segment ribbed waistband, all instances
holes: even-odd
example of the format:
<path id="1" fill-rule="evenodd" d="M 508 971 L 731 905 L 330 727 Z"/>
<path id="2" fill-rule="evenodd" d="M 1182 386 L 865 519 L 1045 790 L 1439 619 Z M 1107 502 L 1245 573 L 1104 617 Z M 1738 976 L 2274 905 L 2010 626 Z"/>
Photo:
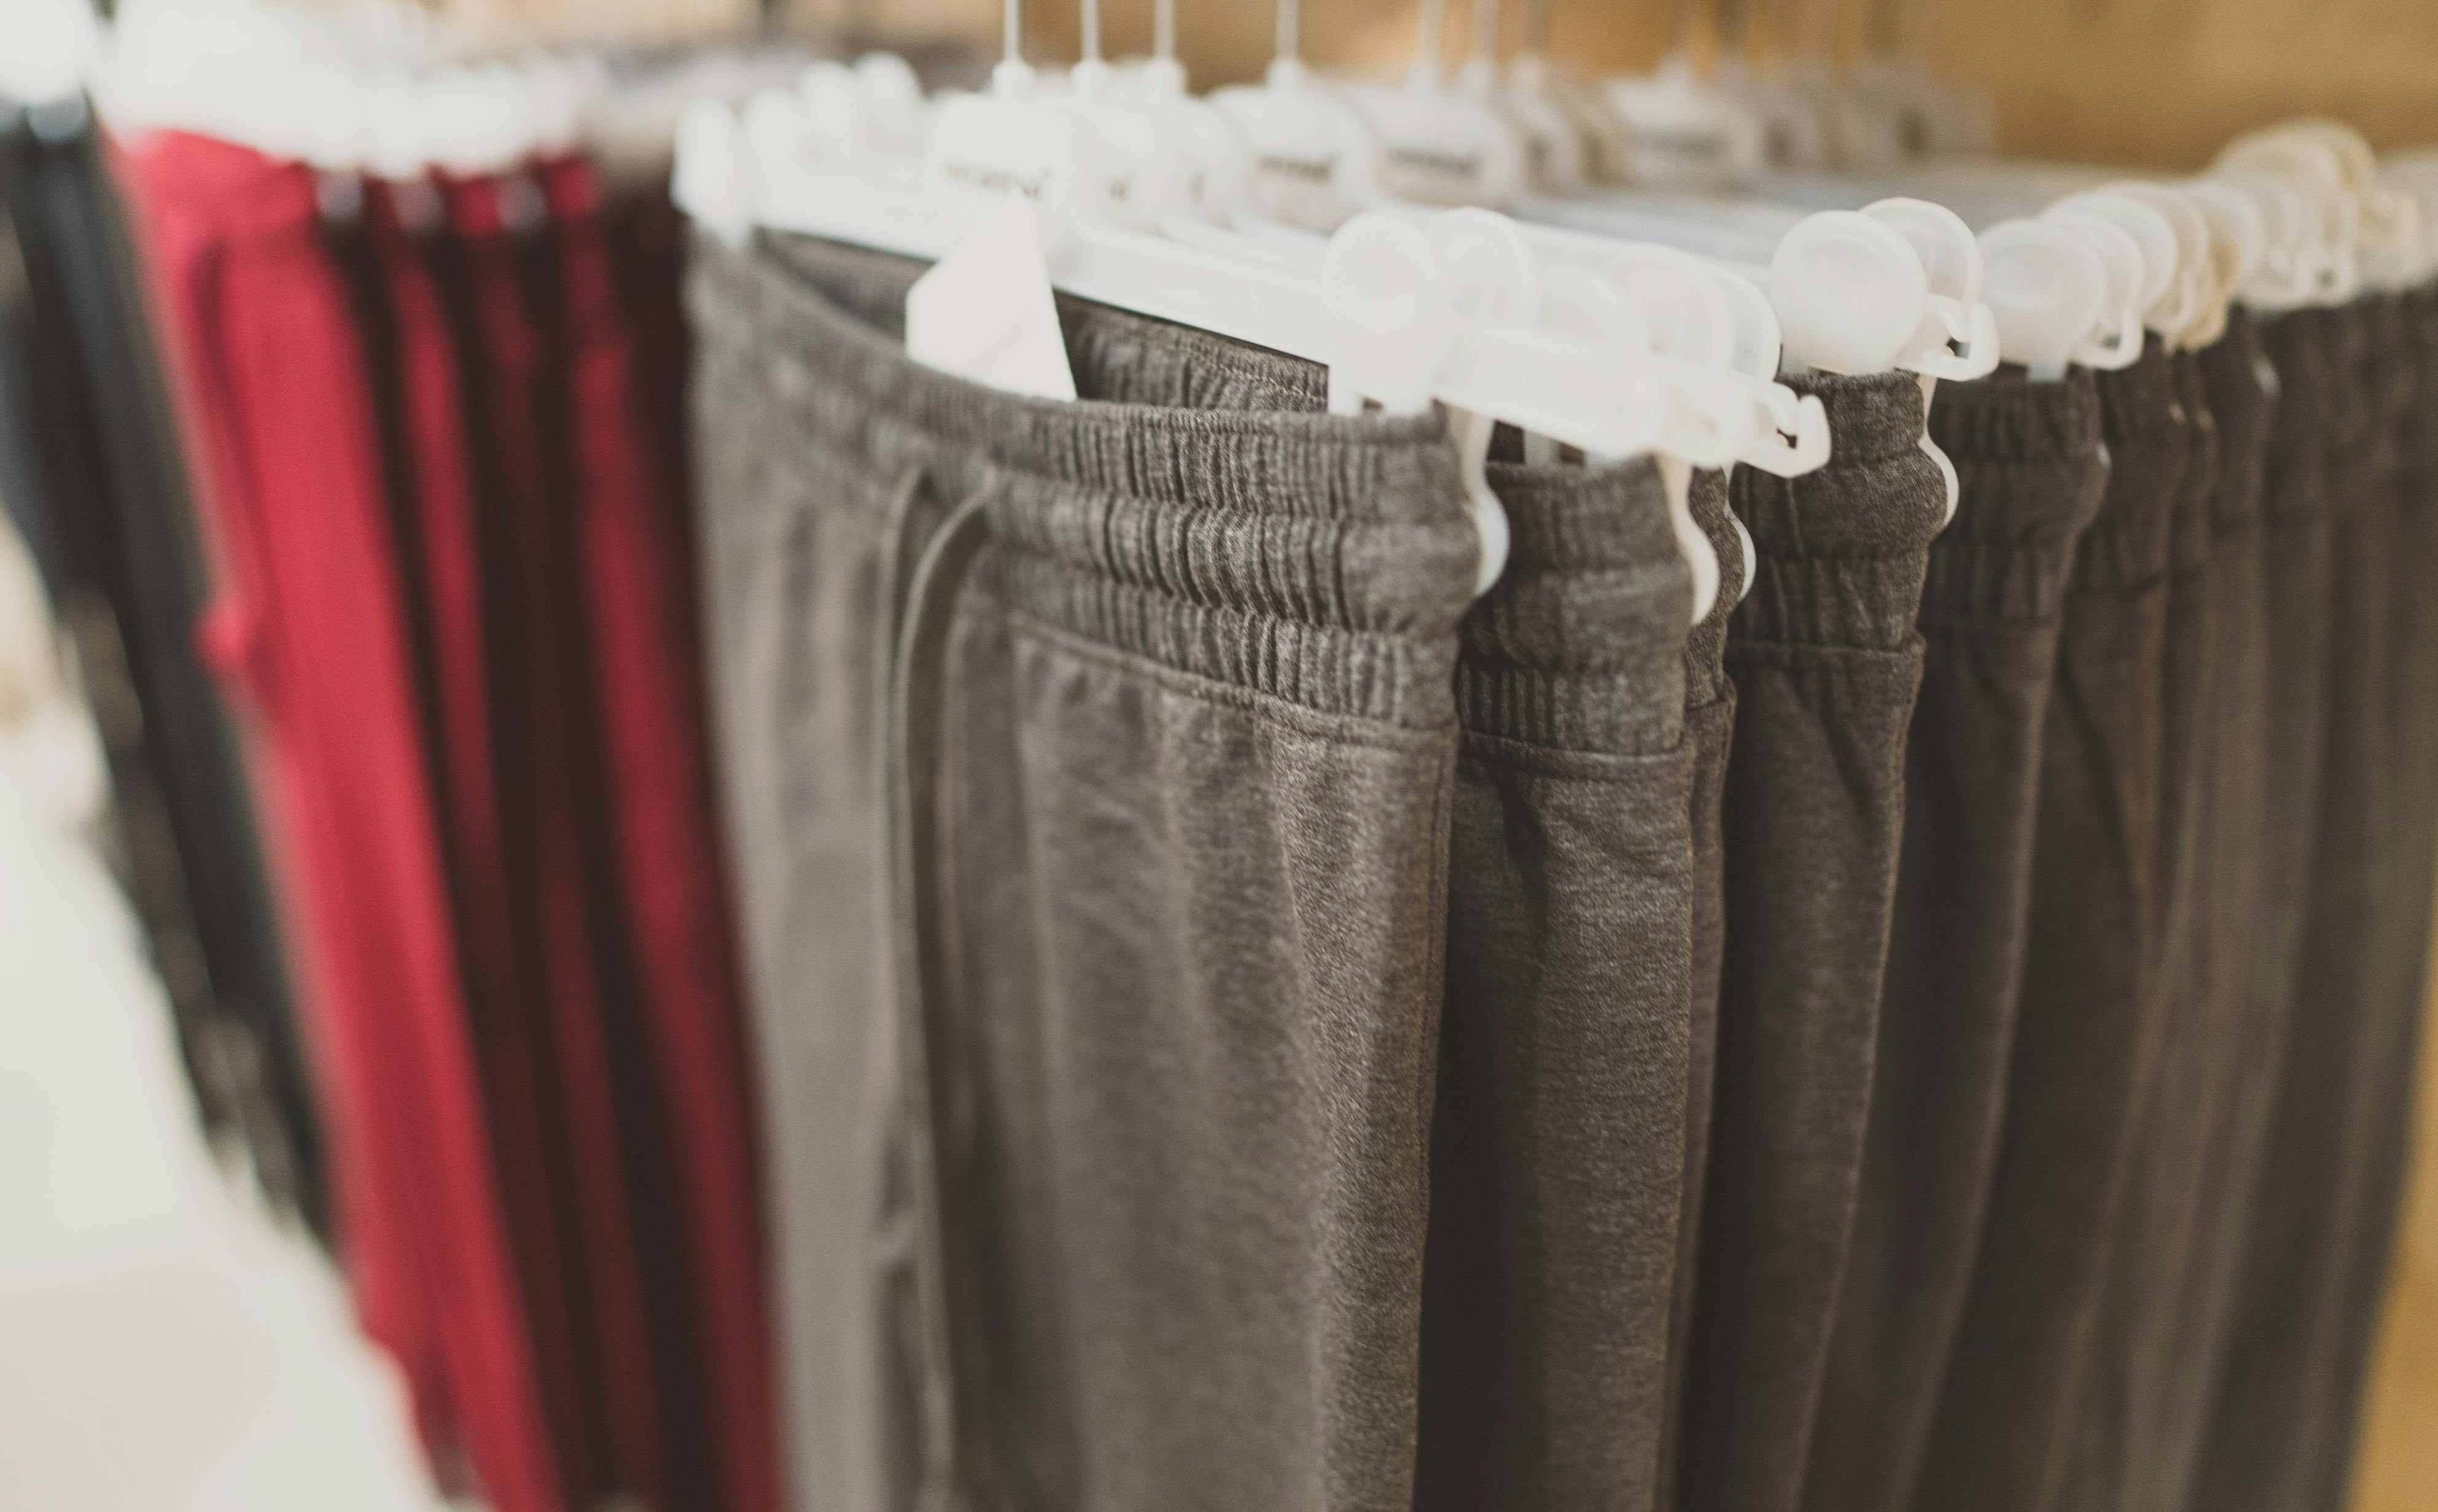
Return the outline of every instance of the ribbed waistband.
<path id="1" fill-rule="evenodd" d="M 2109 472 L 2099 396 L 2092 373 L 2077 368 L 2058 381 L 2031 382 L 2018 366 L 1975 382 L 1941 384 L 1931 409 L 1931 432 L 1956 466 L 1962 491 L 1958 514 L 1931 548 L 1923 598 L 1923 621 L 1966 625 L 2054 620 L 2062 611 L 2076 543 L 2098 513 Z"/>
<path id="2" fill-rule="evenodd" d="M 698 236 L 692 297 L 705 361 L 749 364 L 771 404 L 776 466 L 853 478 L 835 507 L 877 509 L 892 483 L 919 470 L 928 490 L 947 502 L 983 496 L 1005 556 L 1003 585 L 1019 611 L 1175 668 L 1340 713 L 1422 728 L 1446 723 L 1456 637 L 1478 548 L 1461 509 L 1455 453 L 1436 418 L 1335 417 L 1322 412 L 1323 376 L 1312 363 L 1063 297 L 1059 309 L 1081 400 L 1052 402 L 987 389 L 914 363 L 902 351 L 903 299 L 922 264 L 809 238 L 766 236 L 742 252 Z"/>
<path id="3" fill-rule="evenodd" d="M 1663 488 L 1654 464 L 1640 460 L 1609 467 L 1493 465 L 1489 476 L 1508 513 L 1513 545 L 1501 579 L 1462 620 L 1456 686 L 1458 716 L 1468 730 L 1540 747 L 1627 756 L 1664 753 L 1677 746 L 1684 723 L 1687 635 L 1691 604 L 1690 572 L 1670 529 Z"/>
<path id="4" fill-rule="evenodd" d="M 1783 480 L 1750 468 L 1738 468 L 1731 483 L 1732 503 L 1754 537 L 1758 560 L 1754 589 L 1735 615 L 1733 642 L 1895 651 L 1909 647 L 1916 633 L 1926 553 L 1945 519 L 1944 479 L 1918 443 L 1923 431 L 1923 396 L 1912 375 L 1893 373 L 1858 376 L 1806 376 L 1793 380 L 1795 389 L 1822 397 L 1831 431 L 1832 455 L 1826 467 L 1802 477 Z"/>
<path id="5" fill-rule="evenodd" d="M 1704 469 L 1693 473 L 1689 494 L 1690 514 L 1719 557 L 1721 575 L 1719 596 L 1709 614 L 1689 631 L 1686 652 L 1687 707 L 1698 712 L 1729 697 L 1734 684 L 1725 669 L 1723 654 L 1734 612 L 1745 594 L 1747 567 L 1742 538 L 1730 507 L 1726 472 Z"/>
<path id="6" fill-rule="evenodd" d="M 2328 311 L 2323 335 L 2325 364 L 2331 390 L 2332 413 L 2325 437 L 2329 510 L 2340 517 L 2374 501 L 2386 487 L 2392 472 L 2393 440 L 2384 431 L 2379 372 L 2384 339 L 2378 328 L 2388 300 L 2373 293 Z"/>
<path id="7" fill-rule="evenodd" d="M 2211 561 L 2215 535 L 2213 511 L 2218 485 L 2222 435 L 2209 400 L 2198 353 L 2179 352 L 2173 356 L 2173 376 L 2185 443 L 2185 465 L 2175 500 L 2171 522 L 2170 571 L 2178 579 L 2192 580 L 2205 573 Z"/>
<path id="8" fill-rule="evenodd" d="M 2327 336 L 2332 311 L 2302 308 L 2261 321 L 2259 329 L 2264 348 L 2281 380 L 2265 462 L 2262 504 L 2263 517 L 2271 522 L 2310 520 L 2324 515 L 2328 477 L 2328 448 L 2338 396 L 2329 369 Z"/>
<path id="9" fill-rule="evenodd" d="M 2264 366 L 2271 371 L 2256 321 L 2249 310 L 2239 306 L 2230 308 L 2227 326 L 2220 340 L 2199 353 L 2200 369 L 2210 407 L 2217 422 L 2218 479 L 2213 497 L 2213 525 L 2218 536 L 2235 536 L 2257 525 L 2261 510 L 2262 471 L 2278 396 L 2261 378 Z"/>
<path id="10" fill-rule="evenodd" d="M 2384 506 L 2391 506 L 2402 473 L 2420 442 L 2413 434 L 2420 400 L 2419 343 L 2409 295 L 2384 292 L 2365 302 L 2361 316 L 2364 348 L 2361 367 L 2364 403 L 2371 428 L 2365 465 Z"/>
<path id="11" fill-rule="evenodd" d="M 2407 429 L 2407 445 L 2400 476 L 2401 502 L 2409 508 L 2427 508 L 2438 501 L 2438 284 L 2424 284 L 2406 295 L 2406 318 L 2412 336 L 2410 347 L 2413 401 L 2421 419 Z"/>
<path id="12" fill-rule="evenodd" d="M 2069 592 L 2137 592 L 2163 577 L 2167 569 L 2174 508 L 2185 466 L 2188 439 L 2176 395 L 2173 360 L 2154 334 L 2141 358 L 2129 368 L 2095 376 L 2111 469 L 2100 511 L 2079 541 Z"/>

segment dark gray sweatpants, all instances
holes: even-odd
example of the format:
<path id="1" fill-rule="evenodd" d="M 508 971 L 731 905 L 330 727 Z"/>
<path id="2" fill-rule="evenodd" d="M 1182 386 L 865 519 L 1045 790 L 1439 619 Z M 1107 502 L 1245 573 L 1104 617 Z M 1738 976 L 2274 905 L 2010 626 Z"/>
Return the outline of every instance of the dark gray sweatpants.
<path id="1" fill-rule="evenodd" d="M 2099 510 L 2108 475 L 2097 391 L 2088 372 L 2036 384 L 2012 368 L 1979 383 L 1942 385 L 1932 410 L 1932 432 L 1957 466 L 1963 496 L 1958 517 L 1932 546 L 1919 622 L 1925 644 L 1922 685 L 1906 745 L 1905 821 L 1855 1234 L 1838 1307 L 1808 1468 L 1803 1505 L 1811 1512 L 1895 1512 L 1908 1504 L 1977 1250 L 2004 1107 L 2028 917 L 2043 736 L 2075 544 Z"/>
<path id="2" fill-rule="evenodd" d="M 1491 479 L 1509 513 L 1514 547 L 1501 580 L 1463 620 L 1456 697 L 1463 730 L 1451 839 L 1447 964 L 1424 1298 L 1418 1508 L 1468 1512 L 1486 1506 L 1649 1512 L 1658 1468 L 1669 1323 L 1684 1165 L 1691 939 L 1693 752 L 1684 723 L 1689 573 L 1670 533 L 1656 468 L 1646 462 L 1612 468 L 1493 466 Z"/>
<path id="3" fill-rule="evenodd" d="M 1433 419 L 1329 418 L 1312 366 L 1101 308 L 1061 306 L 1083 403 L 1045 403 L 982 390 L 909 363 L 896 340 L 912 264 L 796 238 L 737 252 L 698 240 L 692 293 L 701 350 L 697 403 L 720 728 L 758 1012 L 796 1505 L 863 1512 L 961 1501 L 1074 1509 L 1410 1506 L 1427 1181 L 1458 749 L 1456 638 L 1475 554 L 1444 429 Z"/>
<path id="4" fill-rule="evenodd" d="M 1942 475 L 1920 448 L 1923 395 L 1908 375 L 1800 380 L 1828 405 L 1835 455 L 1825 470 L 1792 481 L 1739 470 L 1730 496 L 1758 549 L 1755 588 L 1732 619 L 1725 659 L 1737 685 L 1737 728 L 1727 775 L 1723 829 L 1726 921 L 1710 1138 L 1682 1421 L 1677 1504 L 1721 1512 L 1784 1512 L 1797 1501 L 1863 1157 L 1877 1017 L 1903 818 L 1904 744 L 1922 669 L 1917 619 L 1929 548 L 1946 519 Z"/>
<path id="5" fill-rule="evenodd" d="M 2146 1084 L 2138 1087 L 2127 1184 L 2101 1283 L 2098 1322 L 2073 1397 L 2075 1420 L 2058 1505 L 2083 1512 L 2106 1512 L 2146 1504 L 2131 1499 L 2152 1480 L 2158 1450 L 2153 1415 L 2167 1389 L 2178 1301 L 2184 1295 L 2194 1177 L 2205 1154 L 2217 1034 L 2210 999 L 2209 955 L 2216 942 L 2202 881 L 2219 818 L 2213 779 L 2217 742 L 2214 663 L 2218 627 L 2215 512 L 2220 469 L 2220 436 L 2197 353 L 2178 352 L 2172 358 L 2176 413 L 2187 445 L 2171 523 L 2166 620 L 2160 688 L 2160 818 L 2150 967 L 2140 1014 L 2157 1021 L 2157 1052 Z"/>
<path id="6" fill-rule="evenodd" d="M 1690 484 L 1689 510 L 1721 563 L 1721 591 L 1709 614 L 1690 633 L 1686 650 L 1686 730 L 1693 751 L 1692 841 L 1694 862 L 1685 1172 L 1668 1345 L 1669 1365 L 1657 1506 L 1673 1507 L 1681 1445 L 1681 1423 L 1706 1174 L 1718 1033 L 1718 1005 L 1725 936 L 1723 816 L 1726 773 L 1733 743 L 1737 692 L 1723 659 L 1730 624 L 1749 580 L 1743 544 L 1729 506 L 1726 474 L 1697 470 Z"/>
<path id="7" fill-rule="evenodd" d="M 2398 487 L 2411 431 L 2423 423 L 2410 301 L 2376 295 L 2337 311 L 2315 313 L 2334 412 L 2326 435 L 2328 570 L 2324 765 L 2285 1065 L 2267 1144 L 2265 1171 L 2212 1434 L 2194 1496 L 2197 1506 L 2337 1512 L 2347 1489 L 2363 1375 L 2395 1221 L 2420 1014 L 2417 993 L 2403 980 L 2428 929 L 2429 752 L 2406 749 L 2429 683 L 2400 596 L 2426 593 L 2427 584 L 2398 566 L 2408 552 Z"/>
<path id="8" fill-rule="evenodd" d="M 2062 1483 L 2075 1398 L 2095 1330 L 2111 1244 L 2128 1186 L 2141 1099 L 2156 1059 L 2160 1004 L 2154 993 L 2160 873 L 2162 715 L 2171 529 L 2190 442 L 2177 413 L 2172 361 L 2156 342 L 2132 367 L 2097 378 L 2111 470 L 2100 512 L 2076 547 L 2045 730 L 2024 969 L 2000 1145 L 1977 1259 L 1914 1503 L 1923 1512 L 2042 1512 Z"/>
<path id="9" fill-rule="evenodd" d="M 2269 701 L 2270 564 L 2264 543 L 2262 495 L 2277 391 L 2254 319 L 2238 306 L 2222 339 L 2198 356 L 2218 442 L 2211 574 L 2214 618 L 2208 812 L 2202 866 L 2207 920 L 2197 1015 L 2184 1033 L 2182 1087 L 2153 1099 L 2155 1120 L 2192 1138 L 2190 1169 L 2153 1198 L 2180 1225 L 2179 1248 L 2157 1257 L 2146 1292 L 2125 1302 L 2170 1331 L 2149 1345 L 2151 1379 L 2138 1398 L 2123 1403 L 2130 1450 L 2118 1489 L 2133 1505 L 2183 1506 L 2223 1352 L 2224 1317 L 2244 1244 L 2227 1226 L 2235 1193 L 2257 1168 L 2261 1120 L 2248 1112 L 2249 1081 L 2283 1058 L 2260 1046 L 2252 967 L 2271 795 L 2268 762 L 2274 715 Z"/>

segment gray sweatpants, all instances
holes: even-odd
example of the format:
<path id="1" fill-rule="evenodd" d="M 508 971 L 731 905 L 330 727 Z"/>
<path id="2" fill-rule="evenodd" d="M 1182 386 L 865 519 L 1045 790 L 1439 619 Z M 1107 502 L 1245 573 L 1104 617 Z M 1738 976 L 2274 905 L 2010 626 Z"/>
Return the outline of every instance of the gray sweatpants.
<path id="1" fill-rule="evenodd" d="M 2078 1388 L 2098 1326 L 2102 1288 L 2128 1190 L 2143 1097 L 2157 1060 L 2161 1002 L 2156 994 L 2164 674 L 2173 522 L 2191 442 L 2177 412 L 2173 362 L 2156 341 L 2132 367 L 2097 378 L 2111 469 L 2099 514 L 2076 546 L 2044 733 L 2028 931 L 2002 1133 L 1974 1272 L 1915 1496 L 1921 1511 L 2043 1512 L 2061 1486 Z"/>
<path id="2" fill-rule="evenodd" d="M 1942 385 L 1932 412 L 1932 431 L 1959 470 L 1960 514 L 1932 547 L 1919 623 L 1926 646 L 1922 685 L 1907 742 L 1904 828 L 1859 1206 L 1811 1450 L 1803 1503 L 1810 1512 L 1898 1512 L 1908 1505 L 1976 1257 L 1999 1135 L 2023 965 L 2043 741 L 2074 550 L 2099 509 L 2108 475 L 2097 391 L 2088 372 L 2037 384 L 2012 369 L 1977 383 Z"/>
<path id="3" fill-rule="evenodd" d="M 2171 1331 L 2147 1345 L 2151 1385 L 2124 1405 L 2130 1453 L 2118 1490 L 2132 1504 L 2182 1507 L 2222 1355 L 2226 1310 L 2244 1243 L 2226 1228 L 2234 1193 L 2257 1167 L 2261 1120 L 2246 1112 L 2250 1081 L 2283 1059 L 2259 1046 L 2252 964 L 2263 897 L 2261 867 L 2271 800 L 2268 761 L 2274 715 L 2269 701 L 2270 563 L 2264 546 L 2264 468 L 2278 396 L 2254 319 L 2238 306 L 2221 341 L 2200 353 L 2200 366 L 2218 441 L 2211 579 L 2214 607 L 2208 817 L 2202 871 L 2208 913 L 2197 1015 L 2186 1027 L 2182 1089 L 2154 1099 L 2154 1118 L 2192 1138 L 2193 1165 L 2152 1198 L 2163 1214 L 2174 1213 L 2181 1242 L 2154 1259 L 2147 1291 L 2125 1303 Z"/>
<path id="4" fill-rule="evenodd" d="M 1694 752 L 1684 728 L 1689 574 L 1670 532 L 1657 470 L 1647 462 L 1613 468 L 1493 466 L 1515 541 L 1503 579 L 1464 619 L 1456 689 L 1465 736 L 1457 777 L 1444 1010 L 1425 1296 L 1418 1507 L 1460 1512 L 1485 1507 L 1649 1511 L 1657 1471 L 1685 1148 L 1692 907 Z"/>
<path id="5" fill-rule="evenodd" d="M 1945 521 L 1944 482 L 1919 446 L 1924 399 L 1909 375 L 1802 379 L 1828 406 L 1835 455 L 1824 470 L 1791 481 L 1740 469 L 1730 498 L 1758 548 L 1755 588 L 1732 619 L 1725 660 L 1737 685 L 1737 728 L 1726 777 L 1723 842 L 1726 914 L 1710 1135 L 1682 1421 L 1677 1504 L 1721 1512 L 1785 1512 L 1797 1503 L 1863 1159 L 1878 1011 L 1903 820 L 1905 736 L 1922 672 L 1917 617 L 1929 547 Z"/>
<path id="6" fill-rule="evenodd" d="M 692 295 L 701 347 L 697 407 L 720 730 L 758 1014 L 796 1505 L 895 1512 L 932 1495 L 1056 1508 L 1407 1508 L 1412 1498 L 1424 1225 L 1458 750 L 1454 663 L 1475 550 L 1443 428 L 1433 419 L 1329 418 L 1313 367 L 1099 308 L 1062 307 L 1082 403 L 1043 403 L 982 390 L 909 363 L 896 340 L 911 264 L 795 238 L 736 252 L 698 240 Z"/>
<path id="7" fill-rule="evenodd" d="M 2160 818 L 2149 967 L 2139 1014 L 2157 1023 L 2157 1051 L 2146 1083 L 2135 1089 L 2133 1147 L 2101 1290 L 2093 1342 L 2074 1393 L 2074 1416 L 2059 1506 L 2095 1512 L 2146 1503 L 2127 1500 L 2150 1478 L 2158 1450 L 2152 1416 L 2164 1394 L 2188 1246 L 2193 1176 L 2204 1156 L 2214 1046 L 2207 955 L 2215 943 L 2202 879 L 2219 818 L 2212 784 L 2217 680 L 2212 675 L 2217 625 L 2215 505 L 2220 472 L 2220 437 L 2197 353 L 2179 352 L 2172 358 L 2177 414 L 2185 438 L 2185 460 L 2171 519 L 2166 621 L 2160 683 Z"/>
<path id="8" fill-rule="evenodd" d="M 2213 1433 L 2195 1488 L 2195 1505 L 2334 1512 L 2345 1498 L 2368 1351 L 2396 1219 L 2420 1013 L 2416 969 L 2427 941 L 2431 808 L 2426 705 L 2430 688 L 2423 616 L 2400 600 L 2427 594 L 2412 554 L 2428 549 L 2402 494 L 2410 432 L 2424 424 L 2412 300 L 2375 295 L 2338 311 L 2313 312 L 2332 409 L 2324 445 L 2327 563 L 2323 766 L 2284 1068 L 2267 1140 L 2264 1172 Z"/>

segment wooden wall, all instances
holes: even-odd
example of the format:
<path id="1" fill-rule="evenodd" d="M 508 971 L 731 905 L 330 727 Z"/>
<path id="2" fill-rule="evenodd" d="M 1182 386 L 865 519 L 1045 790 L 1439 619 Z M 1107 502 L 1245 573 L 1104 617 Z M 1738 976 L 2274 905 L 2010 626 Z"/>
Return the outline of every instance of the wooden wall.
<path id="1" fill-rule="evenodd" d="M 1994 97 L 2005 144 L 2018 152 L 2176 167 L 2199 165 L 2234 133 L 2300 112 L 2326 112 L 2355 122 L 2381 148 L 2438 142 L 2438 0 L 1791 0 L 1834 8 L 1843 48 L 1858 49 L 1877 5 L 1917 5 L 1927 54 L 1939 73 L 1982 86 Z M 754 0 L 427 0 L 442 10 L 524 25 L 632 34 L 738 28 L 758 13 Z M 1599 72 L 1647 67 L 1663 50 L 1675 0 L 1552 0 L 1552 51 Z M 789 22 L 809 28 L 964 38 L 995 49 L 1000 14 L 997 0 L 777 0 Z M 1201 85 L 1251 79 L 1270 57 L 1275 0 L 1178 0 L 1181 55 Z M 1387 66 L 1412 55 L 1416 0 L 1303 0 L 1305 55 L 1321 63 Z M 1028 48 L 1036 60 L 1072 57 L 1077 41 L 1077 0 L 1026 0 Z M 1104 29 L 1112 56 L 1148 49 L 1152 0 L 1104 0 Z M 1448 0 L 1450 54 L 1459 51 L 1472 21 L 1464 0 Z M 1526 0 L 1504 0 L 1502 19 L 1509 38 L 1518 36 Z M 1764 16 L 1782 11 L 1780 0 L 1753 0 Z"/>
<path id="2" fill-rule="evenodd" d="M 2227 138 L 2257 125 L 2306 111 L 2336 114 L 2362 128 L 2380 148 L 2438 142 L 2438 0 L 1921 0 L 1928 56 L 1940 74 L 1979 85 L 1993 96 L 2007 148 L 2026 153 L 2179 167 L 2203 163 Z M 1667 39 L 1670 0 L 1552 0 L 1552 52 L 1601 71 L 1647 67 Z M 1199 84 L 1253 78 L 1270 56 L 1275 10 L 1272 0 L 1178 0 L 1180 53 Z M 1391 64 L 1412 55 L 1418 9 L 1412 0 L 1303 0 L 1305 53 L 1320 62 Z M 823 23 L 860 19 L 956 31 L 995 46 L 998 9 L 990 0 L 801 0 L 790 14 Z M 1077 0 L 1027 0 L 1028 43 L 1038 58 L 1072 57 L 1077 39 Z M 1148 49 L 1151 0 L 1103 0 L 1104 33 L 1111 55 Z M 1870 22 L 1870 0 L 1842 0 L 1844 46 L 1857 49 Z M 1447 28 L 1451 54 L 1460 49 L 1471 24 L 1466 4 L 1450 0 Z M 1511 39 L 1521 27 L 1523 0 L 1506 0 L 1501 17 Z"/>

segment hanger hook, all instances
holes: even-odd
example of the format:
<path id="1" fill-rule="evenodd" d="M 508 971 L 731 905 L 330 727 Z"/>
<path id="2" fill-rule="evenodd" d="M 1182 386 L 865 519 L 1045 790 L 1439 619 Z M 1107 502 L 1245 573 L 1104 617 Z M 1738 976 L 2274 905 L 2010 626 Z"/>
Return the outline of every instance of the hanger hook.
<path id="1" fill-rule="evenodd" d="M 1551 0 L 1527 0 L 1521 52 L 1525 55 L 1535 58 L 1546 57 L 1548 49 L 1551 25 Z"/>
<path id="2" fill-rule="evenodd" d="M 1499 53 L 1501 20 L 1500 0 L 1472 0 L 1473 34 L 1471 47 L 1473 57 L 1482 68 L 1494 74 Z"/>
<path id="3" fill-rule="evenodd" d="M 1411 71 L 1417 79 L 1436 82 L 1442 75 L 1443 36 L 1445 24 L 1445 0 L 1421 0 L 1418 9 L 1417 45 Z"/>
<path id="4" fill-rule="evenodd" d="M 1707 9 L 1706 0 L 1672 0 L 1664 56 L 1674 59 L 1685 59 L 1691 53 L 1704 15 Z"/>

